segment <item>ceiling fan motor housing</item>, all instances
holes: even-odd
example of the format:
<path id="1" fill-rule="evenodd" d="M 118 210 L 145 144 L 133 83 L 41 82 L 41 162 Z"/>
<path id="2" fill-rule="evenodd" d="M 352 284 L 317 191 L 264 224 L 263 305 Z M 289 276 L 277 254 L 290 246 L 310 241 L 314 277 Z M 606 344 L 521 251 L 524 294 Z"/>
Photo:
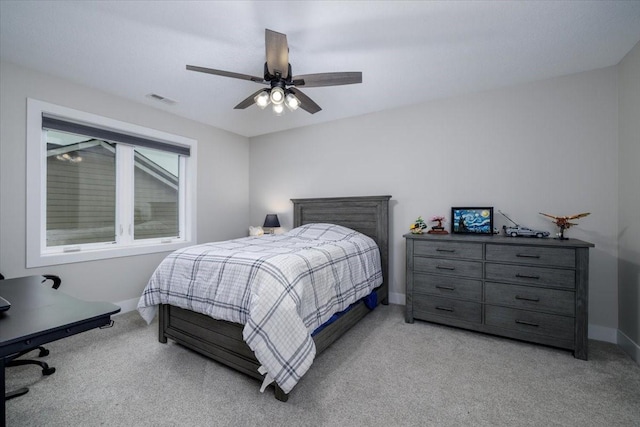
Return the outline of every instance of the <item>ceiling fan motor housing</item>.
<path id="1" fill-rule="evenodd" d="M 292 77 L 292 71 L 291 64 L 288 64 L 288 76 L 286 79 L 282 78 L 280 73 L 276 71 L 275 75 L 270 74 L 268 70 L 268 66 L 265 61 L 264 68 L 264 80 L 270 82 L 272 88 L 278 86 L 283 88 L 287 85 L 293 85 L 291 75 Z"/>

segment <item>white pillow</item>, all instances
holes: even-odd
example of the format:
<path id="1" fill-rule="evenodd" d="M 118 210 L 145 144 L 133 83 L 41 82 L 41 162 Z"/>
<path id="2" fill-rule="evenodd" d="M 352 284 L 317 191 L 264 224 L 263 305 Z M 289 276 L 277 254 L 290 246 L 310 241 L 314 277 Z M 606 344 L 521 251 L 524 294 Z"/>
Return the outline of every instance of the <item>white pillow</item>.
<path id="1" fill-rule="evenodd" d="M 334 241 L 343 240 L 359 233 L 351 229 L 339 225 L 322 223 L 312 223 L 303 225 L 292 230 L 287 233 L 288 235 L 303 238 L 316 239 L 328 241 Z"/>
<path id="2" fill-rule="evenodd" d="M 262 236 L 264 233 L 263 228 L 259 226 L 255 227 L 251 226 L 249 228 L 249 235 L 252 236 Z"/>

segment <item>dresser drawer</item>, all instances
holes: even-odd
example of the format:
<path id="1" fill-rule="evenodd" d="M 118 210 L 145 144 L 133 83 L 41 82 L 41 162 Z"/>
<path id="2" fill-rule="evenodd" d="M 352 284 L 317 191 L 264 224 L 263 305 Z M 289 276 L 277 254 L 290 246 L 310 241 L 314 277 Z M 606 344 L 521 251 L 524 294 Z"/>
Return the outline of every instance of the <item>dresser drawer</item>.
<path id="1" fill-rule="evenodd" d="M 416 294 L 413 300 L 413 306 L 414 316 L 419 319 L 435 315 L 443 317 L 477 323 L 481 322 L 482 305 L 479 303 L 444 298 L 433 296 L 428 296 Z"/>
<path id="2" fill-rule="evenodd" d="M 514 283 L 557 287 L 571 289 L 575 289 L 575 271 L 549 268 L 517 265 L 511 265 L 487 263 L 485 266 L 486 270 L 485 275 L 485 279 Z"/>
<path id="3" fill-rule="evenodd" d="M 450 297 L 474 300 L 480 302 L 482 301 L 482 281 L 445 276 L 429 275 L 418 273 L 414 275 L 413 288 L 413 292 L 420 293 L 427 293 L 446 297 Z"/>
<path id="4" fill-rule="evenodd" d="M 482 277 L 482 263 L 480 262 L 445 259 L 430 258 L 414 257 L 414 271 L 418 272 L 442 274 L 447 275 L 462 276 L 481 279 Z"/>
<path id="5" fill-rule="evenodd" d="M 483 251 L 482 244 L 455 242 L 443 241 L 439 242 L 429 241 L 422 241 L 416 240 L 414 243 L 414 255 L 419 256 L 436 256 L 450 258 L 460 258 L 477 259 L 481 260 L 483 256 Z"/>
<path id="6" fill-rule="evenodd" d="M 522 264 L 544 265 L 573 268 L 575 267 L 575 249 L 530 246 L 486 244 L 486 261 L 499 261 L 512 262 Z"/>
<path id="7" fill-rule="evenodd" d="M 550 314 L 546 314 L 522 310 L 485 305 L 485 324 L 493 326 L 523 332 L 523 339 L 526 339 L 526 334 L 534 334 L 547 336 L 564 340 L 574 340 L 574 318 Z"/>
<path id="8" fill-rule="evenodd" d="M 570 316 L 575 316 L 575 292 L 567 290 L 560 290 L 535 287 L 485 282 L 485 300 L 486 304 L 504 305 L 538 311 L 542 311 Z"/>

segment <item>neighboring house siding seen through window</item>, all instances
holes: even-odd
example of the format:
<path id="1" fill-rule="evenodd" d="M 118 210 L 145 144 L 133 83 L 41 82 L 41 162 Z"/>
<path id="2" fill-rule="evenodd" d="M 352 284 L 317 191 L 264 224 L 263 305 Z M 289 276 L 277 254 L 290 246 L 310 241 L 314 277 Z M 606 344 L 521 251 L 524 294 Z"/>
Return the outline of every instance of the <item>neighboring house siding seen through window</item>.
<path id="1" fill-rule="evenodd" d="M 176 154 L 140 148 L 135 148 L 134 167 L 135 172 L 134 181 L 134 239 L 179 237 L 179 181 L 178 177 L 179 171 L 179 156 Z"/>
<path id="2" fill-rule="evenodd" d="M 100 140 L 92 139 L 68 145 L 52 143 L 51 141 L 64 141 L 65 137 L 73 139 L 85 139 L 78 135 L 67 135 L 52 131 L 47 131 L 47 161 L 46 222 L 46 247 L 115 241 L 116 181 L 115 145 Z"/>
<path id="3" fill-rule="evenodd" d="M 33 100 L 28 100 L 27 159 L 28 220 L 27 235 L 27 267 L 82 261 L 172 250 L 195 243 L 195 161 L 197 142 L 190 139 Z"/>

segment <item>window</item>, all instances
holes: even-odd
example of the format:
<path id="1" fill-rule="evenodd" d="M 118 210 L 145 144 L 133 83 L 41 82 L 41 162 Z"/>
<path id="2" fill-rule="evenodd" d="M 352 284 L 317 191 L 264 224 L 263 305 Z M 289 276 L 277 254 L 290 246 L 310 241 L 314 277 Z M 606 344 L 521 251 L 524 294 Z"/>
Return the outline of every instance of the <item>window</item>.
<path id="1" fill-rule="evenodd" d="M 176 154 L 155 150 L 136 147 L 134 155 L 134 222 L 133 235 L 134 239 L 157 238 L 177 237 L 180 235 L 179 226 L 179 167 L 180 156 Z"/>
<path id="2" fill-rule="evenodd" d="M 50 248 L 101 242 L 110 243 L 115 241 L 116 185 L 116 144 L 81 135 L 57 132 L 52 130 L 45 130 L 44 135 L 47 155 L 46 168 L 46 247 Z"/>
<path id="3" fill-rule="evenodd" d="M 173 250 L 195 242 L 195 189 L 196 141 L 186 138 L 34 100 L 28 99 L 27 141 L 27 267 L 32 267 Z"/>

